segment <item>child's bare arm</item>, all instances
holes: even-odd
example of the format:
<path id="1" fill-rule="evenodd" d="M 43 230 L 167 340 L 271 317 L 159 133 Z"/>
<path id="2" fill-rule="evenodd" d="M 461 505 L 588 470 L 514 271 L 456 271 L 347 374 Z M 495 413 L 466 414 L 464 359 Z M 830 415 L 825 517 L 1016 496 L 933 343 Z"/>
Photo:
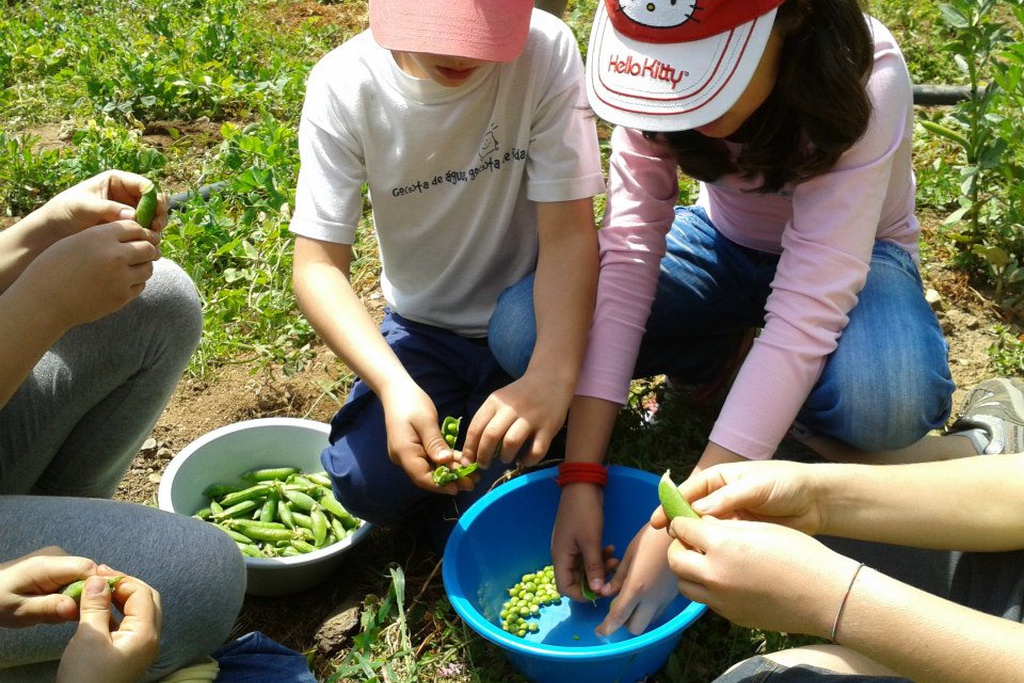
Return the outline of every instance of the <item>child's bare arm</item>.
<path id="1" fill-rule="evenodd" d="M 435 465 L 449 462 L 452 456 L 440 432 L 438 416 L 431 400 L 413 380 L 382 336 L 377 325 L 350 285 L 349 273 L 352 251 L 351 245 L 331 243 L 298 236 L 296 240 L 293 273 L 293 282 L 299 307 L 327 346 L 376 393 L 384 407 L 387 423 L 389 453 L 392 460 L 401 466 L 417 485 L 430 490 L 437 490 L 430 477 Z"/>
<path id="2" fill-rule="evenodd" d="M 534 303 L 537 327 L 537 342 L 524 376 L 492 394 L 475 414 L 469 426 L 463 452 L 471 460 L 477 460 L 485 467 L 495 455 L 510 463 L 526 444 L 529 448 L 522 456 L 524 464 L 533 465 L 545 455 L 552 440 L 564 423 L 577 381 L 590 327 L 596 293 L 598 262 L 597 238 L 591 199 L 538 204 L 538 222 L 540 237 L 539 258 L 534 287 Z"/>

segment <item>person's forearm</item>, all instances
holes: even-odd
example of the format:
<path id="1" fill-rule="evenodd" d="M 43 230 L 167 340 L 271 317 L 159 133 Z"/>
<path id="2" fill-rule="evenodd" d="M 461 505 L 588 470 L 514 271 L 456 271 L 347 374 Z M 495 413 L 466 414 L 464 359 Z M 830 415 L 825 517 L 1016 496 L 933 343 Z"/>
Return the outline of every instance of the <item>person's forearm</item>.
<path id="1" fill-rule="evenodd" d="M 42 209 L 32 213 L 7 229 L 0 231 L 0 293 L 5 292 L 35 258 L 45 249 L 53 243 L 54 239 L 48 239 L 44 227 Z"/>
<path id="2" fill-rule="evenodd" d="M 716 465 L 733 462 L 738 462 L 744 460 L 742 456 L 718 445 L 709 441 L 703 453 L 693 469 L 694 473 L 711 468 Z"/>
<path id="3" fill-rule="evenodd" d="M 859 573 L 851 588 L 837 626 L 836 642 L 863 654 L 912 680 L 930 683 L 1016 683 L 1024 670 L 1024 625 L 975 611 L 913 588 L 865 567 Z"/>
<path id="4" fill-rule="evenodd" d="M 827 502 L 821 533 L 846 537 L 927 548 L 969 550 L 1011 550 L 1024 548 L 1024 527 L 1021 523 L 1021 507 L 1024 502 L 1024 454 L 980 456 L 937 462 L 906 465 L 817 465 L 813 473 L 821 490 L 817 499 Z"/>
<path id="5" fill-rule="evenodd" d="M 604 460 L 615 424 L 616 419 L 621 406 L 613 402 L 591 397 L 576 395 L 569 410 L 566 446 L 566 461 L 600 463 Z"/>
<path id="6" fill-rule="evenodd" d="M 4 359 L 0 367 L 0 408 L 4 405 L 24 381 L 41 357 L 67 330 L 50 315 L 46 306 L 41 305 L 28 285 L 16 282 L 0 294 L 0 320 L 4 321 L 0 329 L 0 358 Z"/>
<path id="7" fill-rule="evenodd" d="M 570 392 L 575 389 L 592 320 L 597 286 L 598 262 L 597 234 L 594 226 L 592 202 L 588 200 L 538 204 L 538 222 L 541 237 L 534 292 L 537 338 L 527 371 L 549 379 L 553 389 Z"/>
<path id="8" fill-rule="evenodd" d="M 296 243 L 298 263 L 294 278 L 294 287 L 299 307 L 325 344 L 381 398 L 391 388 L 410 382 L 411 378 L 380 333 L 378 326 L 352 289 L 344 271 L 339 268 L 339 264 L 307 257 L 301 242 Z"/>

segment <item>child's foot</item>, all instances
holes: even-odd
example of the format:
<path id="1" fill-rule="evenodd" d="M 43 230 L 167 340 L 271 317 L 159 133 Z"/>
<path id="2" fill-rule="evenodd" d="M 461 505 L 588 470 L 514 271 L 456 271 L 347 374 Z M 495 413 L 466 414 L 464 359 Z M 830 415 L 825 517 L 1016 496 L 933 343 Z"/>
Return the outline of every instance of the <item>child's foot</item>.
<path id="1" fill-rule="evenodd" d="M 983 381 L 974 387 L 964 401 L 957 419 L 946 433 L 966 436 L 974 442 L 979 454 L 1017 453 L 1024 452 L 1024 380 L 1013 378 L 1002 378 Z"/>

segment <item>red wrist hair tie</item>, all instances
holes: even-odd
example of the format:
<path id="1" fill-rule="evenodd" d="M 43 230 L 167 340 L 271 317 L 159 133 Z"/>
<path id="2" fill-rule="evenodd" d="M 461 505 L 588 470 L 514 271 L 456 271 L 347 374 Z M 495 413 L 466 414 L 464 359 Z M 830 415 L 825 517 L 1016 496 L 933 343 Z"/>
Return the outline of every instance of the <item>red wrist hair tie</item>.
<path id="1" fill-rule="evenodd" d="M 557 483 L 561 488 L 568 484 L 579 483 L 587 483 L 596 484 L 602 487 L 606 485 L 608 476 L 607 469 L 604 465 L 598 463 L 582 462 L 563 462 L 558 467 Z"/>

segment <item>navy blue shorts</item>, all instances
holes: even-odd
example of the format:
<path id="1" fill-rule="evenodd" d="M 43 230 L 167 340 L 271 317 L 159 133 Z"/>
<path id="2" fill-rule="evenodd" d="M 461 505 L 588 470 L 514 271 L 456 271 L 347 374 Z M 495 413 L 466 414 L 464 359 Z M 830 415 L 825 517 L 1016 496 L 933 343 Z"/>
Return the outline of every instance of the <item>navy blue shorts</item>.
<path id="1" fill-rule="evenodd" d="M 321 461 L 332 480 L 336 496 L 345 507 L 358 517 L 381 526 L 422 526 L 440 549 L 457 518 L 515 463 L 507 466 L 497 460 L 486 470 L 478 470 L 481 476 L 475 488 L 453 496 L 432 493 L 416 486 L 401 467 L 389 459 L 383 405 L 374 392 L 361 381 L 357 381 L 331 424 L 330 445 L 321 455 Z M 433 400 L 439 416 L 471 418 L 491 393 L 511 382 L 512 378 L 499 365 L 489 348 L 486 338 L 469 339 L 448 330 L 408 320 L 388 311 L 380 328 L 385 339 L 412 378 Z"/>

